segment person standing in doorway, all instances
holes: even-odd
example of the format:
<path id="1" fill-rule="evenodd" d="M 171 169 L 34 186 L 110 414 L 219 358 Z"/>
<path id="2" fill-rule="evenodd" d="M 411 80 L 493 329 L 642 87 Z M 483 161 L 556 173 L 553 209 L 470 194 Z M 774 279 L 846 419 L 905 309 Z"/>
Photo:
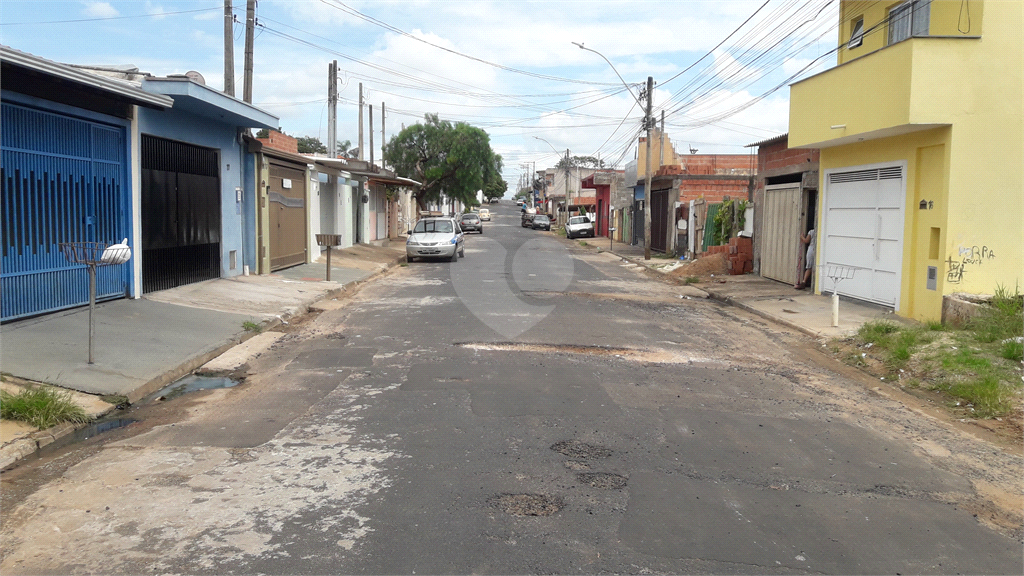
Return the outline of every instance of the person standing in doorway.
<path id="1" fill-rule="evenodd" d="M 816 233 L 813 228 L 800 237 L 801 243 L 807 245 L 806 254 L 804 264 L 804 268 L 802 276 L 795 286 L 796 289 L 802 289 L 810 285 L 810 280 L 815 264 L 815 243 Z"/>

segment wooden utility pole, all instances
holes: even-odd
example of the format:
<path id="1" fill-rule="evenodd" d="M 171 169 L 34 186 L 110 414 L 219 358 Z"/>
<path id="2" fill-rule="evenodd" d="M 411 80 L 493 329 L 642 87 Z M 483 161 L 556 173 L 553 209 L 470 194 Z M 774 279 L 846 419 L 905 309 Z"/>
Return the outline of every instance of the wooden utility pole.
<path id="1" fill-rule="evenodd" d="M 246 7 L 246 29 L 244 63 L 244 78 L 243 101 L 252 104 L 253 66 L 253 49 L 255 18 L 255 0 L 247 0 Z"/>
<path id="2" fill-rule="evenodd" d="M 233 97 L 235 93 L 234 86 L 234 68 L 233 45 L 233 23 L 232 0 L 224 0 L 224 93 L 229 96 Z"/>
<path id="3" fill-rule="evenodd" d="M 358 129 L 358 160 L 365 160 L 364 135 L 364 119 L 363 108 L 364 104 L 363 89 L 362 83 L 359 83 L 359 103 L 358 110 L 359 108 Z"/>
<path id="4" fill-rule="evenodd" d="M 653 81 L 653 77 L 648 77 L 646 89 L 646 111 L 645 115 L 646 139 L 646 150 L 645 185 L 644 208 L 644 256 L 645 260 L 651 260 L 651 212 L 652 208 L 651 187 L 652 182 L 651 165 L 651 149 L 652 129 L 653 125 L 652 118 L 652 103 Z"/>
<path id="5" fill-rule="evenodd" d="M 333 158 L 337 158 L 337 103 L 338 99 L 337 84 L 337 62 L 335 59 L 329 66 L 328 93 L 328 128 L 327 145 L 329 157 Z"/>

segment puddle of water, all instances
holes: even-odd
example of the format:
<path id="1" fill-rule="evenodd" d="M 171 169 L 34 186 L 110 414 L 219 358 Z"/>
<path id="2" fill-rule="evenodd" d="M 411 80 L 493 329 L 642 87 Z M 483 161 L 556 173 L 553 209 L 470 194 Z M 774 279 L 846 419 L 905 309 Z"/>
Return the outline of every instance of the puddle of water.
<path id="1" fill-rule="evenodd" d="M 150 396 L 149 400 L 158 399 L 169 400 L 190 392 L 194 392 L 200 390 L 204 390 L 235 387 L 240 381 L 225 377 L 213 377 L 207 376 L 189 375 L 169 385 Z"/>
<path id="2" fill-rule="evenodd" d="M 41 448 L 36 454 L 39 457 L 51 454 L 60 449 L 85 440 L 106 432 L 127 426 L 137 421 L 137 420 L 129 418 L 110 418 L 103 420 L 99 420 L 88 426 L 77 430 L 73 433 L 58 439 L 52 443 Z"/>

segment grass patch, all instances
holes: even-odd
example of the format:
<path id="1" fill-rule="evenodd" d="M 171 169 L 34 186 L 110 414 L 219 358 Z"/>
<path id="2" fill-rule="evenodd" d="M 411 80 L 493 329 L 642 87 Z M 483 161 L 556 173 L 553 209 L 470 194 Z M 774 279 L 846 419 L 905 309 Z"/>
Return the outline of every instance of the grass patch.
<path id="1" fill-rule="evenodd" d="M 991 343 L 1021 336 L 1024 332 L 1024 301 L 1018 287 L 1012 294 L 1004 287 L 1000 285 L 996 289 L 990 306 L 986 307 L 980 314 L 968 323 L 967 329 L 973 332 L 979 342 Z"/>
<path id="2" fill-rule="evenodd" d="M 1020 362 L 1024 359 L 1024 342 L 1014 339 L 1007 339 L 1001 343 L 1000 352 L 1000 357 L 1010 360 Z"/>
<path id="3" fill-rule="evenodd" d="M 579 243 L 579 245 L 584 247 L 589 245 L 588 244 L 586 241 L 582 240 L 580 240 Z"/>
<path id="4" fill-rule="evenodd" d="M 925 337 L 922 328 L 902 325 L 885 321 L 872 321 L 864 324 L 858 331 L 858 337 L 863 343 L 878 347 L 883 353 L 883 360 L 890 369 L 897 370 L 904 367 L 913 355 L 916 348 L 922 344 L 926 343 L 931 340 Z"/>
<path id="5" fill-rule="evenodd" d="M 72 400 L 70 392 L 42 386 L 33 386 L 24 389 L 17 394 L 12 394 L 5 391 L 0 391 L 0 416 L 4 419 L 22 421 L 41 429 L 48 428 L 64 422 L 70 422 L 79 423 L 93 420 L 83 408 Z"/>
<path id="6" fill-rule="evenodd" d="M 563 226 L 555 229 L 555 233 L 560 236 L 565 237 L 566 237 L 566 232 Z"/>
<path id="7" fill-rule="evenodd" d="M 953 397 L 967 403 L 966 407 L 975 417 L 990 418 L 1004 415 L 1012 409 L 1013 401 L 1013 393 L 1000 382 L 999 378 L 992 374 L 988 374 L 978 378 L 973 378 L 967 381 L 948 384 L 940 387 Z"/>
<path id="8" fill-rule="evenodd" d="M 945 326 L 943 325 L 941 321 L 927 321 L 925 324 L 925 330 L 933 332 L 940 332 L 945 330 Z"/>
<path id="9" fill-rule="evenodd" d="M 701 279 L 698 277 L 694 276 L 690 276 L 690 277 L 685 278 L 685 284 L 689 285 L 690 284 L 694 284 L 699 283 Z"/>
<path id="10" fill-rule="evenodd" d="M 248 320 L 242 323 L 242 328 L 247 332 L 260 333 L 262 330 L 262 324 Z"/>

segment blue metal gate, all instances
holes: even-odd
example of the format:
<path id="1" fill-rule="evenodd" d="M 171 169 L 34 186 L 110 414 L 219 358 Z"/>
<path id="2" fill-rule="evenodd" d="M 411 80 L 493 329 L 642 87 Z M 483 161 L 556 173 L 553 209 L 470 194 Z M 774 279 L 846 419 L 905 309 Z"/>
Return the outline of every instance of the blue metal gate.
<path id="1" fill-rule="evenodd" d="M 0 270 L 0 290 L 2 294 L 2 321 L 10 320 L 85 304 L 89 302 L 87 266 L 68 263 L 58 246 L 61 242 L 84 241 L 115 243 L 129 236 L 129 187 L 126 173 L 124 129 L 3 102 L 0 120 L 0 199 L 2 213 L 2 266 Z M 131 265 L 99 267 L 97 275 L 97 299 L 125 296 L 131 277 Z"/>

